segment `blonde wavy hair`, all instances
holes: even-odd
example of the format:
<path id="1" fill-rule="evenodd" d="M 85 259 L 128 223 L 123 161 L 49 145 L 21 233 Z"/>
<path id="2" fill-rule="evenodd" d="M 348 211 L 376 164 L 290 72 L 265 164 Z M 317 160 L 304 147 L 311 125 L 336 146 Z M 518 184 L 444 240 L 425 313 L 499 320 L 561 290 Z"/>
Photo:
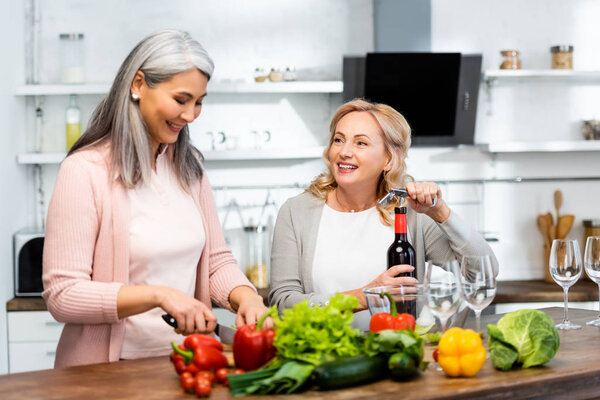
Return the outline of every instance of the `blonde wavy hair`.
<path id="1" fill-rule="evenodd" d="M 344 116 L 352 112 L 366 112 L 372 115 L 378 123 L 380 132 L 384 140 L 385 152 L 391 160 L 391 170 L 382 172 L 376 190 L 376 196 L 379 200 L 389 193 L 390 188 L 404 187 L 406 180 L 413 180 L 406 172 L 405 158 L 411 143 L 411 129 L 405 118 L 398 112 L 388 105 L 369 102 L 363 99 L 355 99 L 342 105 L 335 113 L 330 124 L 330 135 L 329 142 L 323 153 L 323 158 L 328 170 L 316 177 L 306 191 L 322 200 L 326 200 L 328 193 L 338 186 L 332 173 L 332 165 L 328 157 L 331 148 L 338 123 Z M 393 223 L 392 211 L 397 202 L 390 202 L 385 206 L 377 205 L 381 220 L 386 226 Z"/>

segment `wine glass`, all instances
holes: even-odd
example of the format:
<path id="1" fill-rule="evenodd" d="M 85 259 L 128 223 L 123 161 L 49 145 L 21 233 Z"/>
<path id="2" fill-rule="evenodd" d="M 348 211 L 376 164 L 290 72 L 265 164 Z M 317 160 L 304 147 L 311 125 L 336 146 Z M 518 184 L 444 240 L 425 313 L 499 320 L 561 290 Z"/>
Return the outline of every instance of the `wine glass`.
<path id="1" fill-rule="evenodd" d="M 442 327 L 442 331 L 446 331 L 448 319 L 458 310 L 461 303 L 461 295 L 459 273 L 459 263 L 455 260 L 451 260 L 437 265 L 430 261 L 426 261 L 424 281 L 425 303 L 433 315 L 439 319 Z"/>
<path id="2" fill-rule="evenodd" d="M 461 302 L 461 295 L 459 273 L 459 263 L 455 260 L 451 260 L 437 265 L 430 261 L 425 264 L 424 286 L 425 303 L 427 307 L 435 317 L 439 318 L 442 328 L 442 332 L 446 332 L 448 319 L 459 310 Z M 441 370 L 438 364 L 435 362 L 430 364 L 431 368 Z"/>
<path id="3" fill-rule="evenodd" d="M 600 236 L 591 236 L 587 238 L 584 255 L 584 264 L 585 270 L 589 278 L 599 285 L 599 294 L 600 292 Z M 596 326 L 600 326 L 600 315 L 597 319 L 587 322 L 586 325 Z"/>
<path id="4" fill-rule="evenodd" d="M 579 246 L 577 240 L 563 239 L 553 239 L 549 262 L 550 273 L 556 283 L 563 287 L 564 295 L 564 318 L 562 323 L 556 325 L 556 329 L 565 330 L 581 329 L 581 326 L 571 323 L 568 319 L 568 290 L 580 277 L 582 273 L 582 261 Z"/>
<path id="5" fill-rule="evenodd" d="M 463 255 L 460 273 L 462 291 L 468 307 L 474 311 L 476 318 L 476 332 L 481 335 L 480 321 L 481 313 L 492 301 L 495 296 L 496 290 L 496 280 L 490 255 Z"/>

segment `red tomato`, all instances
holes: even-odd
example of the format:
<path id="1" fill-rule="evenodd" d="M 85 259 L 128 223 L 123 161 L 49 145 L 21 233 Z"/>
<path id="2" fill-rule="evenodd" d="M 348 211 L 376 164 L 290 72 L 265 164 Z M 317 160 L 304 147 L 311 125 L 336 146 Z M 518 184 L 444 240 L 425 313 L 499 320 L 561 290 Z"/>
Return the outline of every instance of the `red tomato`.
<path id="1" fill-rule="evenodd" d="M 189 372 L 193 375 L 196 376 L 200 371 L 200 370 L 193 362 L 187 365 L 185 370 Z"/>
<path id="2" fill-rule="evenodd" d="M 238 369 L 240 368 L 236 369 L 235 369 L 229 373 L 236 375 L 238 374 L 242 374 L 246 372 L 242 369 Z"/>
<path id="3" fill-rule="evenodd" d="M 439 350 L 436 348 L 433 352 L 433 358 L 435 362 L 438 362 L 438 356 Z"/>
<path id="4" fill-rule="evenodd" d="M 220 368 L 216 370 L 215 375 L 216 379 L 219 383 L 223 383 L 227 382 L 227 376 L 230 372 L 231 371 L 227 368 Z"/>
<path id="5" fill-rule="evenodd" d="M 206 379 L 210 381 L 211 385 L 214 384 L 215 380 L 215 375 L 213 372 L 207 371 L 199 371 L 196 375 L 196 379 L 206 378 Z"/>
<path id="6" fill-rule="evenodd" d="M 196 382 L 195 378 L 194 377 L 190 372 L 185 371 L 181 373 L 180 378 L 180 382 L 183 389 L 186 393 L 194 393 L 194 389 Z"/>
<path id="7" fill-rule="evenodd" d="M 197 396 L 202 397 L 206 397 L 210 395 L 212 388 L 211 383 L 208 379 L 200 377 L 200 378 L 195 380 L 194 390 Z"/>

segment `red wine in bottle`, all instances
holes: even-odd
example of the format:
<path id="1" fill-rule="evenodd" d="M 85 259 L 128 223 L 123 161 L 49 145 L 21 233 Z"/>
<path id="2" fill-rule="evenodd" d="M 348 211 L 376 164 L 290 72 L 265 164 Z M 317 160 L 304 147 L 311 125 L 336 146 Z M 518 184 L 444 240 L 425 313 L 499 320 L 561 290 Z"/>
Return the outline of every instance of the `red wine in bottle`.
<path id="1" fill-rule="evenodd" d="M 407 264 L 415 267 L 413 271 L 396 275 L 396 277 L 401 276 L 408 276 L 416 278 L 416 256 L 414 249 L 407 239 L 407 222 L 406 217 L 407 207 L 395 207 L 395 239 L 388 249 L 387 256 L 388 263 L 387 264 L 388 269 L 396 265 L 403 264 Z"/>
<path id="2" fill-rule="evenodd" d="M 403 276 L 407 276 L 416 278 L 416 258 L 415 250 L 409 242 L 407 236 L 407 222 L 406 217 L 407 207 L 395 207 L 395 239 L 388 249 L 387 255 L 388 259 L 387 269 L 400 264 L 407 264 L 415 267 L 413 271 L 396 275 L 396 277 Z M 399 313 L 408 313 L 417 319 L 417 311 L 416 296 L 401 296 L 396 298 L 396 306 Z"/>

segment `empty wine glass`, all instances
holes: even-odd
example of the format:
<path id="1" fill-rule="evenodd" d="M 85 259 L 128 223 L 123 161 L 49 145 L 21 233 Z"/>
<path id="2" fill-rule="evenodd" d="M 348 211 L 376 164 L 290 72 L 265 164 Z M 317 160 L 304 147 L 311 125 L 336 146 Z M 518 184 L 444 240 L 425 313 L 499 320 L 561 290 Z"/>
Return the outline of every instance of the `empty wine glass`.
<path id="1" fill-rule="evenodd" d="M 481 313 L 492 301 L 495 296 L 496 290 L 496 280 L 490 256 L 486 255 L 463 255 L 460 273 L 462 291 L 468 307 L 474 311 L 476 318 L 476 332 L 481 335 L 480 320 Z"/>
<path id="2" fill-rule="evenodd" d="M 580 278 L 582 271 L 582 261 L 579 246 L 577 240 L 561 239 L 554 239 L 552 244 L 549 262 L 549 267 L 551 275 L 556 283 L 563 287 L 564 295 L 564 318 L 562 323 L 556 325 L 556 329 L 565 330 L 580 329 L 582 326 L 571 323 L 568 319 L 568 289 Z"/>
<path id="3" fill-rule="evenodd" d="M 600 236 L 591 236 L 587 238 L 584 255 L 584 264 L 585 270 L 589 278 L 599 285 L 599 295 L 600 293 Z M 600 326 L 600 314 L 598 319 L 586 322 L 587 325 L 596 326 Z"/>
<path id="4" fill-rule="evenodd" d="M 439 319 L 442 328 L 442 332 L 446 332 L 448 319 L 459 310 L 461 302 L 461 295 L 459 273 L 459 263 L 455 260 L 451 260 L 437 265 L 428 260 L 425 265 L 424 285 L 425 304 L 432 314 Z M 433 362 L 430 367 L 438 370 L 442 370 L 437 363 Z"/>
<path id="5" fill-rule="evenodd" d="M 439 319 L 442 327 L 442 331 L 446 331 L 448 319 L 458 310 L 461 303 L 461 295 L 459 273 L 459 263 L 455 260 L 451 260 L 437 265 L 430 261 L 426 261 L 424 281 L 425 303 L 433 315 Z"/>

